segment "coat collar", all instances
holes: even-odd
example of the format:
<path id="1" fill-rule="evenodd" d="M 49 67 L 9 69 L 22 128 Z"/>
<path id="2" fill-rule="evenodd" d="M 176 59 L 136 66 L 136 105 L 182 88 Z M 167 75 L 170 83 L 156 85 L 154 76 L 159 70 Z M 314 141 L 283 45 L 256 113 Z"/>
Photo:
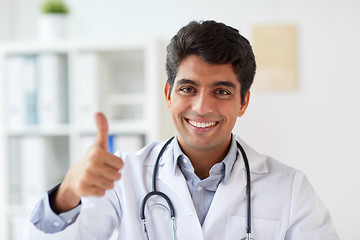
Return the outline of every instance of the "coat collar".
<path id="1" fill-rule="evenodd" d="M 173 201 L 179 201 L 183 203 L 181 205 L 174 203 L 175 206 L 182 206 L 181 211 L 177 208 L 176 211 L 181 212 L 181 215 L 192 216 L 196 215 L 196 211 L 184 177 L 179 167 L 175 167 L 175 162 L 173 158 L 174 155 L 172 143 L 169 144 L 160 161 L 159 168 L 159 184 L 162 183 L 164 189 Z M 226 196 L 226 201 L 230 203 L 240 198 L 245 190 L 246 180 L 245 167 L 240 150 L 238 150 L 238 157 L 226 183 L 220 183 L 216 192 L 213 200 L 203 225 L 202 227 L 204 232 L 217 226 L 219 220 L 216 216 L 227 211 L 230 206 L 224 205 L 224 196 Z M 263 174 L 269 172 L 267 157 L 258 153 L 254 150 L 241 139 L 235 135 L 236 138 L 244 149 L 248 159 L 250 167 L 251 175 L 256 174 Z M 152 153 L 150 164 L 154 165 L 157 155 L 164 144 L 164 143 L 157 145 Z M 234 189 L 239 189 L 239 191 L 234 191 Z M 199 223 L 199 228 L 201 228 Z"/>
<path id="2" fill-rule="evenodd" d="M 247 144 L 239 137 L 235 135 L 235 136 L 237 140 L 244 149 L 245 152 L 249 162 L 250 168 L 250 172 L 253 173 L 258 174 L 265 173 L 269 172 L 269 168 L 267 159 L 268 157 L 257 152 Z M 242 168 L 244 168 L 244 165 L 242 156 L 240 150 L 238 150 L 239 154 L 240 158 L 239 157 L 238 160 L 241 158 L 242 163 L 241 164 Z"/>
<path id="3" fill-rule="evenodd" d="M 224 168 L 225 169 L 223 178 L 225 183 L 233 168 L 233 166 L 237 159 L 240 152 L 238 151 L 236 143 L 236 140 L 233 136 L 231 139 L 231 145 L 229 151 L 225 157 L 222 161 L 221 164 L 223 164 Z M 187 158 L 187 157 L 182 151 L 178 142 L 174 140 L 172 143 L 173 149 L 174 169 L 174 173 L 176 173 L 176 169 L 178 168 L 179 160 L 181 157 Z M 175 138 L 176 140 L 176 135 Z"/>
<path id="4" fill-rule="evenodd" d="M 243 147 L 248 159 L 250 167 L 250 172 L 256 174 L 266 173 L 269 172 L 268 162 L 267 160 L 267 156 L 258 153 L 252 148 L 241 138 L 234 134 L 234 137 L 240 144 Z M 174 159 L 174 145 L 176 141 L 176 138 L 174 138 L 165 151 L 162 158 L 160 160 L 159 166 L 170 165 L 172 170 L 172 175 L 178 171 L 173 169 L 177 169 L 176 159 Z M 158 154 L 165 143 L 165 142 L 158 143 L 151 155 L 144 164 L 147 165 L 154 165 L 155 161 L 158 156 Z M 238 150 L 238 156 L 237 161 L 240 160 L 239 166 L 244 169 L 243 157 L 242 156 L 240 150 Z"/>

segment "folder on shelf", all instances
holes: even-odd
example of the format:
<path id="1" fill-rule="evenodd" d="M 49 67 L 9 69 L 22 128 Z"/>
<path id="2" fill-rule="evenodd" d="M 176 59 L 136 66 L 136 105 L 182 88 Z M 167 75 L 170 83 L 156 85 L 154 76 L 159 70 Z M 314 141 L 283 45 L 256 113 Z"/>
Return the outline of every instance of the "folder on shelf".
<path id="1" fill-rule="evenodd" d="M 24 125 L 26 122 L 26 116 L 25 97 L 23 93 L 22 70 L 23 62 L 24 60 L 22 56 L 18 56 L 14 55 L 7 58 L 6 65 L 6 77 L 7 81 L 5 81 L 6 87 L 7 110 L 7 122 L 9 126 L 15 126 Z"/>
<path id="2" fill-rule="evenodd" d="M 36 87 L 37 83 L 36 68 L 36 57 L 33 55 L 13 55 L 7 57 L 6 75 L 7 93 L 6 91 L 8 103 L 7 105 L 8 123 L 9 126 L 15 126 L 32 125 L 37 124 L 37 94 Z"/>
<path id="3" fill-rule="evenodd" d="M 87 52 L 79 54 L 79 74 L 77 80 L 77 84 L 76 88 L 77 90 L 76 102 L 77 100 L 76 109 L 77 119 L 79 123 L 83 126 L 94 126 L 94 113 L 99 110 L 99 99 L 98 78 L 98 57 L 96 53 Z"/>
<path id="4" fill-rule="evenodd" d="M 69 166 L 68 160 L 69 148 L 68 138 L 63 136 L 59 137 L 28 136 L 27 136 L 25 137 L 21 137 L 19 147 L 20 165 L 18 169 L 21 175 L 21 203 L 27 208 L 32 208 L 45 192 L 56 184 L 61 182 Z"/>
<path id="5" fill-rule="evenodd" d="M 22 201 L 23 205 L 31 209 L 39 199 L 46 189 L 45 184 L 45 177 L 46 172 L 45 163 L 46 159 L 44 159 L 45 145 L 44 139 L 42 137 L 34 136 L 30 136 L 21 138 L 20 151 L 21 163 L 20 167 L 20 171 L 22 176 L 21 186 L 22 192 Z"/>
<path id="6" fill-rule="evenodd" d="M 37 124 L 38 123 L 37 112 L 37 87 L 36 64 L 36 57 L 31 55 L 28 55 L 23 57 L 23 62 L 22 67 L 20 70 L 22 73 L 22 77 L 24 89 L 25 102 L 26 124 L 31 125 Z"/>
<path id="7" fill-rule="evenodd" d="M 55 125 L 62 124 L 67 122 L 67 98 L 67 87 L 66 64 L 66 57 L 58 54 L 42 54 L 38 56 L 38 107 L 39 123 L 43 126 Z"/>
<path id="8" fill-rule="evenodd" d="M 20 138 L 18 137 L 10 137 L 8 141 L 8 150 L 7 148 L 8 154 L 8 168 L 9 190 L 9 203 L 14 205 L 21 204 L 22 200 L 21 199 L 21 187 L 22 176 L 21 171 L 19 171 L 21 165 L 19 148 Z"/>

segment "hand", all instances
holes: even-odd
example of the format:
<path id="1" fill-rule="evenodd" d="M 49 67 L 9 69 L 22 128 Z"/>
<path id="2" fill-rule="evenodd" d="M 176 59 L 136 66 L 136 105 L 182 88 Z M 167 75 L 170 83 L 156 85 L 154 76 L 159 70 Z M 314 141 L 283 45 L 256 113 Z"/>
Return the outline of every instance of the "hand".
<path id="1" fill-rule="evenodd" d="M 58 213 L 64 212 L 70 210 L 78 205 L 81 197 L 88 196 L 103 196 L 106 190 L 112 189 L 114 186 L 114 181 L 120 180 L 121 176 L 119 171 L 123 166 L 123 161 L 119 158 L 107 151 L 108 143 L 108 124 L 106 118 L 102 113 L 99 112 L 95 114 L 95 118 L 97 129 L 97 135 L 94 143 L 88 150 L 83 158 L 68 171 L 63 182 L 60 186 L 53 201 L 51 206 L 54 211 Z"/>

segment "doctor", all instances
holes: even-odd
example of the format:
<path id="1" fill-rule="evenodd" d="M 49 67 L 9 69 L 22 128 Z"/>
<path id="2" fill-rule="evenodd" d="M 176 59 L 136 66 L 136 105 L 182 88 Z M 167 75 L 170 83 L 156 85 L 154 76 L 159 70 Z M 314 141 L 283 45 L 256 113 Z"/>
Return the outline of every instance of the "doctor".
<path id="1" fill-rule="evenodd" d="M 115 228 L 118 233 L 118 239 L 150 239 L 155 240 L 170 239 L 185 240 L 192 239 L 196 240 L 243 239 L 247 236 L 247 213 L 246 174 L 243 156 L 237 146 L 237 140 L 244 150 L 249 161 L 251 175 L 251 218 L 252 238 L 260 240 L 301 240 L 305 239 L 320 240 L 339 240 L 328 212 L 301 171 L 287 166 L 267 156 L 261 155 L 232 133 L 237 118 L 243 116 L 249 103 L 250 89 L 256 69 L 255 59 L 249 42 L 234 29 L 221 23 L 210 21 L 188 23 L 172 39 L 167 49 L 167 69 L 168 79 L 165 85 L 165 100 L 177 130 L 175 138 L 166 146 L 160 159 L 155 181 L 158 190 L 165 194 L 171 200 L 175 214 L 174 227 L 170 215 L 168 203 L 161 197 L 156 195 L 149 198 L 145 205 L 146 224 L 147 234 L 140 216 L 142 199 L 152 190 L 152 179 L 155 162 L 165 142 L 152 143 L 135 153 L 117 153 L 113 155 L 107 152 L 108 125 L 104 114 L 96 113 L 97 135 L 95 142 L 80 161 L 69 170 L 63 182 L 47 193 L 36 206 L 26 227 L 24 239 L 109 239 Z"/>

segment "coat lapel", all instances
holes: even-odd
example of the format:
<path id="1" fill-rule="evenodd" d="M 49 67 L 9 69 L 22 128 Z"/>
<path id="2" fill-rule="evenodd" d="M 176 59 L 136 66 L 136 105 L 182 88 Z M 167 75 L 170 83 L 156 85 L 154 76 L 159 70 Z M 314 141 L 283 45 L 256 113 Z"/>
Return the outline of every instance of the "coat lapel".
<path id="1" fill-rule="evenodd" d="M 216 221 L 221 219 L 218 217 L 227 213 L 227 209 L 232 209 L 235 207 L 231 203 L 235 202 L 235 200 L 245 195 L 246 177 L 243 162 L 238 158 L 230 175 L 225 185 L 222 181 L 218 187 L 203 225 L 204 232 L 216 225 Z"/>
<path id="2" fill-rule="evenodd" d="M 168 195 L 173 204 L 175 212 L 176 225 L 177 231 L 176 230 L 177 239 L 196 239 L 203 240 L 203 232 L 200 224 L 198 220 L 197 214 L 189 191 L 184 176 L 179 168 L 174 169 L 173 151 L 168 150 L 164 154 L 159 170 L 158 181 L 158 189 Z M 188 230 L 191 228 L 191 231 Z"/>
<path id="3" fill-rule="evenodd" d="M 179 211 L 184 212 L 184 211 L 188 212 L 188 215 L 196 215 L 196 211 L 188 188 L 184 177 L 180 169 L 181 168 L 176 168 L 175 173 L 174 172 L 174 168 L 173 151 L 167 150 L 161 160 L 161 164 L 159 169 L 158 184 L 164 185 L 166 188 L 166 194 L 169 194 L 169 199 L 174 199 L 173 201 L 177 200 L 181 201 L 181 206 L 186 208 L 179 209 Z M 174 198 L 171 198 L 170 194 L 171 195 L 175 195 Z M 160 191 L 163 191 L 160 187 Z M 175 206 L 175 201 L 174 204 Z"/>
<path id="4" fill-rule="evenodd" d="M 206 233 L 210 231 L 215 228 L 219 224 L 218 221 L 225 221 L 222 217 L 226 217 L 229 213 L 240 207 L 238 206 L 240 198 L 243 198 L 243 203 L 246 204 L 246 175 L 244 161 L 242 156 L 240 150 L 238 150 L 238 157 L 230 174 L 225 185 L 222 181 L 219 185 L 217 189 L 203 225 L 203 232 Z M 244 142 L 240 138 L 236 138 L 244 149 L 248 159 L 250 167 L 251 177 L 252 183 L 256 174 L 261 174 L 269 172 L 265 159 L 267 158 L 264 156 L 259 154 L 251 148 Z"/>

